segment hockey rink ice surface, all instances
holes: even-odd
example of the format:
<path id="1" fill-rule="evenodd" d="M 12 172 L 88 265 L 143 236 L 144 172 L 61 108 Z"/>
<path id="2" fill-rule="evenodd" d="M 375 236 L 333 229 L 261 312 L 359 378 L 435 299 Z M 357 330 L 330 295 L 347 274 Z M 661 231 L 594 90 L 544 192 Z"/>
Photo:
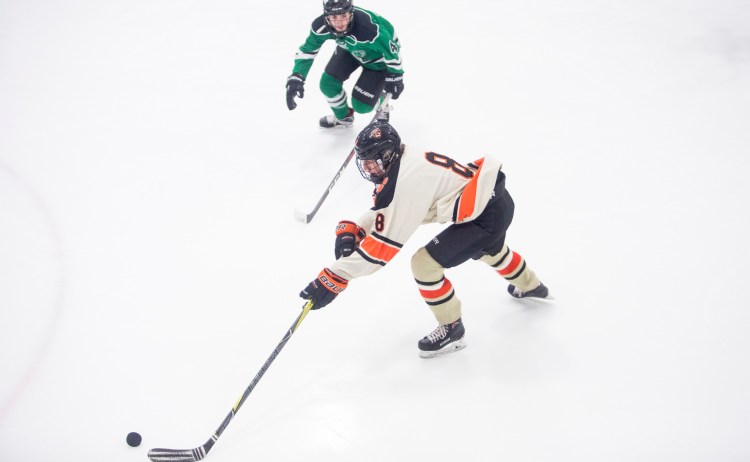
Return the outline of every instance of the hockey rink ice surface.
<path id="1" fill-rule="evenodd" d="M 486 155 L 500 158 L 517 211 L 507 239 L 549 287 L 554 301 L 518 301 L 506 294 L 506 283 L 482 263 L 470 262 L 446 272 L 462 301 L 467 349 L 432 360 L 419 359 L 416 342 L 436 326 L 410 275 L 410 256 L 443 227 L 423 226 L 388 266 L 369 278 L 356 279 L 332 305 L 309 314 L 208 455 L 211 462 L 507 461 L 512 462 L 738 462 L 750 460 L 750 303 L 746 292 L 750 278 L 750 2 L 737 0 L 588 0 L 455 4 L 364 0 L 355 3 L 392 21 L 402 44 L 405 90 L 390 117 L 405 142 L 467 162 Z M 310 211 L 349 152 L 353 139 L 371 116 L 358 116 L 354 128 L 327 132 L 317 128 L 317 119 L 329 111 L 317 83 L 334 46 L 329 41 L 318 56 L 296 111 L 286 110 L 284 82 L 321 2 L 3 0 L 0 11 L 0 462 L 146 462 L 149 448 L 195 448 L 215 431 L 300 312 L 299 291 L 333 260 L 334 227 L 340 219 L 355 219 L 371 205 L 371 189 L 351 163 L 310 225 L 296 223 L 293 210 Z M 127 447 L 124 437 L 133 430 L 144 436 L 140 448 Z"/>

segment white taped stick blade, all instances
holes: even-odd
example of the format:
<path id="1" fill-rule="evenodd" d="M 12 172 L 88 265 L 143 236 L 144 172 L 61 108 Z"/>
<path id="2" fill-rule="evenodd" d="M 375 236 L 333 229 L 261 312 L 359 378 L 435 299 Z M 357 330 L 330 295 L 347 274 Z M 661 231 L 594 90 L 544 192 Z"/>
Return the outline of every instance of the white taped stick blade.
<path id="1" fill-rule="evenodd" d="M 153 462 L 194 462 L 200 460 L 202 460 L 205 454 L 201 447 L 190 450 L 181 450 L 156 448 L 148 451 L 148 458 Z"/>
<path id="2" fill-rule="evenodd" d="M 309 223 L 309 215 L 305 213 L 295 209 L 294 214 L 295 212 L 295 219 L 298 221 L 302 223 Z"/>

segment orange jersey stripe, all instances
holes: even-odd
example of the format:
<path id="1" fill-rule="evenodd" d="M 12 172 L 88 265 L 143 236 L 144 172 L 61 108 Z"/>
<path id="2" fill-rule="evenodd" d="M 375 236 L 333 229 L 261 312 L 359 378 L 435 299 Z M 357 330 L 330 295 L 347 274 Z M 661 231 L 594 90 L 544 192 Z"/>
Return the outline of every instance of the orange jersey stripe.
<path id="1" fill-rule="evenodd" d="M 456 219 L 457 224 L 473 214 L 475 205 L 478 180 L 482 165 L 485 159 L 483 158 L 476 161 L 475 164 L 479 167 L 463 191 L 460 198 L 459 207 Z"/>
<path id="2" fill-rule="evenodd" d="M 440 297 L 448 293 L 452 290 L 452 285 L 449 280 L 445 279 L 444 282 L 440 288 L 432 290 L 419 289 L 420 293 L 422 297 L 428 299 L 432 299 Z"/>
<path id="3" fill-rule="evenodd" d="M 397 254 L 400 249 L 377 239 L 371 235 L 369 235 L 364 239 L 360 245 L 360 248 L 373 258 L 387 262 L 388 262 Z"/>

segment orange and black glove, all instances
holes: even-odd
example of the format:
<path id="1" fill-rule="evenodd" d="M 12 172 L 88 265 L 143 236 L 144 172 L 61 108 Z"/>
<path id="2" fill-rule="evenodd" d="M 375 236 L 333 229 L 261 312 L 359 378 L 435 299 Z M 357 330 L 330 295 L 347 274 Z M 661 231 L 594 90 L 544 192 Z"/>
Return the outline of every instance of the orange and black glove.
<path id="1" fill-rule="evenodd" d="M 306 288 L 301 291 L 299 296 L 306 300 L 312 300 L 313 304 L 312 309 L 316 309 L 323 308 L 334 300 L 339 293 L 346 289 L 349 281 L 336 275 L 329 268 L 324 268 L 320 273 L 317 278 L 309 283 Z"/>
<path id="2" fill-rule="evenodd" d="M 355 251 L 362 239 L 366 238 L 366 233 L 364 229 L 351 221 L 344 220 L 339 222 L 336 228 L 335 257 L 337 259 L 351 255 Z"/>

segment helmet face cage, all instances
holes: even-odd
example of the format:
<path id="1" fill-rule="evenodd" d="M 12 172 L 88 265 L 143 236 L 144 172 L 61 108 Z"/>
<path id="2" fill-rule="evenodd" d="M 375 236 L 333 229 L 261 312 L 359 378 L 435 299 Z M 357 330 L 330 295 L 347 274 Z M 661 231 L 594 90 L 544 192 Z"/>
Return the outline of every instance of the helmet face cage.
<path id="1" fill-rule="evenodd" d="M 352 13 L 354 9 L 353 4 L 351 0 L 324 0 L 323 5 L 325 21 L 329 31 L 334 35 L 338 37 L 342 37 L 349 33 L 352 27 L 354 19 L 353 15 L 351 15 L 349 22 L 345 31 L 337 31 L 330 21 L 328 17 L 348 13 Z"/>
<path id="2" fill-rule="evenodd" d="M 360 159 L 359 156 L 356 160 L 357 166 L 363 178 L 376 184 L 382 183 L 386 175 L 387 167 L 382 159 Z"/>
<path id="3" fill-rule="evenodd" d="M 356 161 L 361 174 L 364 178 L 375 183 L 380 183 L 385 177 L 392 162 L 397 159 L 401 144 L 400 136 L 389 123 L 381 121 L 377 121 L 367 126 L 357 137 L 355 141 L 355 150 L 357 157 Z"/>

